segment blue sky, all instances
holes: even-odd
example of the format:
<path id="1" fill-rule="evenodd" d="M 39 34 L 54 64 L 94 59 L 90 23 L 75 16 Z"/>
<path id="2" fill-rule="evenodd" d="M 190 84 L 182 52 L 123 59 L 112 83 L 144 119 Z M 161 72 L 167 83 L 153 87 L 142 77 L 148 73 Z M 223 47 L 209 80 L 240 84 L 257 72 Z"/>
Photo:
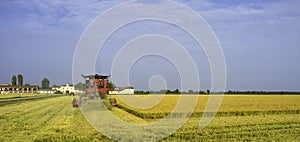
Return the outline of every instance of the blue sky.
<path id="1" fill-rule="evenodd" d="M 227 90 L 300 90 L 300 46 L 300 4 L 299 0 L 273 1 L 258 0 L 252 1 L 242 1 L 238 0 L 226 1 L 176 0 L 180 3 L 193 9 L 203 17 L 214 31 L 223 49 L 227 67 Z M 72 82 L 72 64 L 76 46 L 81 35 L 92 20 L 107 9 L 124 1 L 113 0 L 109 1 L 104 0 L 68 1 L 53 0 L 49 1 L 21 0 L 0 0 L 0 65 L 0 83 L 11 83 L 11 76 L 20 73 L 24 76 L 24 83 L 36 84 L 40 85 L 43 78 L 47 77 L 54 86 Z M 172 38 L 188 42 L 188 46 L 193 46 L 192 41 L 187 40 L 189 35 L 179 34 L 181 31 L 160 23 L 145 22 L 133 24 L 118 31 L 108 42 L 116 43 L 114 48 L 104 47 L 96 63 L 97 73 L 110 74 L 112 57 L 122 45 L 124 38 L 129 39 L 145 30 L 152 33 L 167 33 L 171 36 L 173 32 L 181 35 Z M 149 56 L 139 61 L 133 66 L 129 83 L 137 89 L 148 89 L 148 82 L 152 75 L 161 74 L 165 79 L 170 89 L 180 88 L 178 73 L 170 63 L 160 58 Z M 203 51 L 188 48 L 200 71 L 201 89 L 205 90 L 210 88 L 210 70 Z M 150 29 L 141 29 L 146 26 L 152 25 Z"/>

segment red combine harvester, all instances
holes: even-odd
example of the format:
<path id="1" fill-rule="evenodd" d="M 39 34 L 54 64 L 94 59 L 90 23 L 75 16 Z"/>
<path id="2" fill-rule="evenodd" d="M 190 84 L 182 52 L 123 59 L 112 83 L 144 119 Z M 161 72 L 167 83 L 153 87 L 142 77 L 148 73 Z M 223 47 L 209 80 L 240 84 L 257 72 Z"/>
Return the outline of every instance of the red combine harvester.
<path id="1" fill-rule="evenodd" d="M 86 76 L 82 75 L 82 76 L 85 80 L 85 85 L 86 95 L 89 96 L 93 96 L 99 97 L 99 95 L 101 99 L 103 99 L 107 97 L 107 94 L 109 94 L 108 79 L 110 76 L 99 75 L 97 74 L 95 75 L 90 75 Z"/>
<path id="2" fill-rule="evenodd" d="M 101 99 L 105 99 L 107 98 L 107 94 L 109 94 L 109 88 L 108 83 L 109 83 L 108 79 L 110 76 L 111 75 L 107 76 L 101 75 L 95 74 L 97 75 L 87 75 L 89 76 L 82 75 L 82 76 L 85 80 L 85 91 L 86 91 L 84 96 L 80 96 L 80 98 L 78 99 L 74 98 L 72 102 L 73 107 L 78 107 L 82 104 L 80 103 L 84 103 L 86 99 L 96 99 L 100 97 Z M 117 103 L 116 99 L 112 98 L 107 99 L 112 106 L 116 106 L 117 104 Z"/>

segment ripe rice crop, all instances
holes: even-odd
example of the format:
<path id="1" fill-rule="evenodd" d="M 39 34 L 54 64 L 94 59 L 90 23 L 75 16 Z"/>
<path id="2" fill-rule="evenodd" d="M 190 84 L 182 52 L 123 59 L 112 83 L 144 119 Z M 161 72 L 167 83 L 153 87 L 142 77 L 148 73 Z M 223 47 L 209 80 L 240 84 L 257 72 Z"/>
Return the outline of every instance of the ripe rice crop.
<path id="1" fill-rule="evenodd" d="M 46 96 L 46 94 L 0 94 L 0 99 L 5 99 L 14 98 L 25 97 L 29 97 L 42 96 Z"/>
<path id="2" fill-rule="evenodd" d="M 194 115 L 179 129 L 175 132 L 161 141 L 297 141 L 300 139 L 299 96 L 225 96 L 220 110 L 222 115 L 217 115 L 209 125 L 203 129 L 198 129 L 199 121 L 202 117 L 199 115 Z M 79 108 L 73 108 L 71 104 L 73 97 L 67 96 L 56 97 L 38 100 L 29 100 L 0 106 L 0 141 L 62 141 L 113 141 L 104 135 L 98 132 L 94 127 L 89 124 L 81 112 Z M 175 106 L 176 96 L 166 96 L 158 106 L 147 110 L 141 110 L 134 108 L 130 108 L 118 100 L 120 108 L 113 107 L 111 111 L 114 115 L 127 122 L 138 124 L 147 124 L 157 120 L 155 115 L 159 115 L 164 113 L 168 113 L 174 106 L 168 106 L 171 104 Z M 134 134 L 128 134 L 128 137 L 124 138 L 125 141 L 134 141 Z M 205 95 L 203 100 L 199 99 L 196 110 L 196 114 L 201 110 L 199 103 L 205 100 Z M 148 115 L 144 118 L 133 113 L 139 113 L 141 116 Z M 233 106 L 229 105 L 234 102 Z"/>
<path id="3" fill-rule="evenodd" d="M 296 95 L 225 95 L 224 97 L 217 116 L 235 116 L 254 115 L 258 115 L 263 114 L 261 115 L 276 114 L 300 114 L 300 96 Z M 140 117 L 149 119 L 154 118 L 162 118 L 167 115 L 173 110 L 177 103 L 179 99 L 180 95 L 165 95 L 160 103 L 152 108 L 146 109 L 135 108 L 130 106 L 123 102 L 117 96 L 113 96 L 117 99 L 119 107 L 125 110 L 130 113 L 132 113 Z M 202 112 L 203 112 L 207 103 L 209 96 L 198 96 L 198 102 L 192 115 L 193 116 L 202 116 Z"/>

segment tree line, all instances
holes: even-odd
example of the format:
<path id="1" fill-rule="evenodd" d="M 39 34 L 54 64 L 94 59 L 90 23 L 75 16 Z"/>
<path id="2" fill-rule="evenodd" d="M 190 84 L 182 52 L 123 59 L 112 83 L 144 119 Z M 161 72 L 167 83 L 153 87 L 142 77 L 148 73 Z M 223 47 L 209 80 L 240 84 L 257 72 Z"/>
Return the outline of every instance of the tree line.
<path id="1" fill-rule="evenodd" d="M 248 94 L 257 94 L 264 95 L 273 94 L 277 95 L 276 94 L 280 95 L 285 94 L 300 94 L 300 92 L 294 91 L 235 91 L 229 90 L 224 92 L 210 91 L 211 90 L 203 91 L 196 91 L 192 90 L 184 91 L 179 91 L 179 89 L 174 89 L 176 90 L 169 90 L 151 91 L 137 90 L 136 89 L 135 94 L 226 94 L 228 95 L 233 94 L 231 95 L 237 94 L 241 95 L 243 94 L 247 95 Z"/>
<path id="2" fill-rule="evenodd" d="M 24 82 L 23 75 L 21 74 L 17 74 L 19 75 L 13 75 L 11 79 L 11 83 L 12 85 L 23 86 L 23 80 Z M 45 88 L 50 88 L 50 81 L 46 78 L 44 78 L 41 83 L 41 87 L 47 89 Z M 26 83 L 25 86 L 29 86 L 31 84 Z"/>
<path id="3" fill-rule="evenodd" d="M 294 91 L 234 91 L 230 90 L 223 92 L 209 91 L 211 90 L 203 91 L 196 91 L 192 90 L 184 91 L 179 91 L 179 89 L 171 90 L 167 89 L 163 89 L 159 91 L 151 91 L 137 90 L 136 89 L 135 94 L 260 94 L 264 95 L 273 94 L 300 94 L 300 92 Z M 12 85 L 24 86 L 23 85 L 23 80 L 24 82 L 23 75 L 19 74 L 17 75 L 13 75 L 11 81 Z M 45 78 L 42 79 L 41 84 L 42 89 L 49 89 L 50 87 L 50 83 L 49 79 Z M 80 82 L 75 85 L 75 89 L 77 90 L 84 91 L 85 89 L 85 84 Z M 108 85 L 109 89 L 112 90 L 116 87 L 112 82 L 109 82 Z M 29 85 L 30 84 L 25 84 L 25 86 Z"/>
<path id="4" fill-rule="evenodd" d="M 18 76 L 14 75 L 12 77 L 12 82 L 11 80 L 12 84 L 13 85 L 23 86 L 23 76 L 20 74 L 16 75 Z"/>

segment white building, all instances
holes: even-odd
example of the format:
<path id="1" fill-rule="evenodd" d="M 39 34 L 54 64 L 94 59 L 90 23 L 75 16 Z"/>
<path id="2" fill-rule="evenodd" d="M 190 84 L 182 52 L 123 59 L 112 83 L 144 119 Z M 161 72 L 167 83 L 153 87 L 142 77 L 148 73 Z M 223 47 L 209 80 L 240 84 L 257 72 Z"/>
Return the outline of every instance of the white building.
<path id="1" fill-rule="evenodd" d="M 126 87 L 116 87 L 113 91 L 109 91 L 109 94 L 134 94 L 134 88 L 130 86 Z"/>
<path id="2" fill-rule="evenodd" d="M 39 89 L 38 92 L 40 94 L 54 94 L 54 90 L 50 89 Z"/>
<path id="3" fill-rule="evenodd" d="M 29 94 L 34 94 L 38 93 L 39 87 L 40 86 L 34 85 L 24 85 L 22 86 L 16 85 L 2 84 L 4 85 L 0 85 L 0 94 L 21 94 L 25 93 L 26 94 L 31 93 Z"/>
<path id="4" fill-rule="evenodd" d="M 57 91 L 59 91 L 63 93 L 64 94 L 68 94 L 75 93 L 75 87 L 71 84 L 67 84 L 65 85 L 52 87 L 52 90 L 56 92 Z"/>

